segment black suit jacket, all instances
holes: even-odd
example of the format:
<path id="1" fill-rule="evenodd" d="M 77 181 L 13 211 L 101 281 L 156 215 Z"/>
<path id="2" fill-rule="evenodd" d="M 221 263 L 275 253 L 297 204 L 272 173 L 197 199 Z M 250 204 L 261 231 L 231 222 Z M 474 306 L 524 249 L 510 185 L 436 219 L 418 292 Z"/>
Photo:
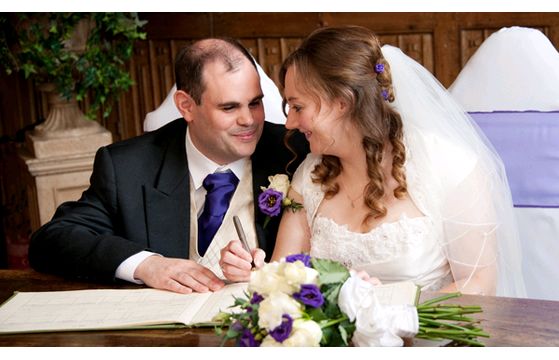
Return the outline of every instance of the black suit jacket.
<path id="1" fill-rule="evenodd" d="M 57 210 L 52 220 L 32 235 L 29 251 L 30 264 L 35 270 L 92 280 L 113 280 L 116 269 L 125 259 L 143 250 L 153 251 L 167 257 L 189 258 L 190 206 L 190 180 L 185 147 L 186 121 L 180 118 L 153 132 L 101 148 L 97 151 L 89 187 L 78 201 L 64 203 Z M 282 125 L 265 123 L 262 136 L 252 157 L 255 222 L 259 244 L 269 257 L 272 253 L 279 224 L 279 217 L 273 218 L 264 230 L 262 226 L 265 216 L 257 207 L 257 198 L 261 191 L 259 186 L 268 186 L 268 176 L 286 172 L 286 166 L 294 156 L 283 144 L 285 129 Z M 298 153 L 296 161 L 287 170 L 292 174 L 309 149 L 306 140 L 298 133 L 291 142 Z"/>

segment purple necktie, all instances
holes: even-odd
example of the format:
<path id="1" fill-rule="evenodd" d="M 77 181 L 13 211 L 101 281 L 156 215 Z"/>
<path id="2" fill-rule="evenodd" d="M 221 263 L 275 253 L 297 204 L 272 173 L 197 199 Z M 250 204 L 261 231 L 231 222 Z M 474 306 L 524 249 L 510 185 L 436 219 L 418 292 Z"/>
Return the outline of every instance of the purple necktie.
<path id="1" fill-rule="evenodd" d="M 207 192 L 205 199 L 204 209 L 198 220 L 198 252 L 200 256 L 204 256 L 214 236 L 221 224 L 239 180 L 231 171 L 210 174 L 203 180 L 203 185 Z"/>

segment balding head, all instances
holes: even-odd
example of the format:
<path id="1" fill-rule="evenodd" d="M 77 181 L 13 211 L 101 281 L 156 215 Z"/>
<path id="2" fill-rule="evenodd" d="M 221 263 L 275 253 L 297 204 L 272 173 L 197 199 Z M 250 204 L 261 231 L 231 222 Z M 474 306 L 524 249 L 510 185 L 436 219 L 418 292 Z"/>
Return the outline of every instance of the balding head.
<path id="1" fill-rule="evenodd" d="M 203 76 L 203 72 L 205 65 L 211 62 L 218 61 L 225 65 L 228 72 L 233 72 L 237 70 L 243 62 L 248 60 L 256 69 L 256 65 L 248 50 L 241 45 L 238 41 L 228 38 L 211 38 L 198 41 L 183 48 L 178 54 L 175 63 L 175 71 L 177 90 L 182 90 L 189 94 L 199 106 L 205 87 Z"/>

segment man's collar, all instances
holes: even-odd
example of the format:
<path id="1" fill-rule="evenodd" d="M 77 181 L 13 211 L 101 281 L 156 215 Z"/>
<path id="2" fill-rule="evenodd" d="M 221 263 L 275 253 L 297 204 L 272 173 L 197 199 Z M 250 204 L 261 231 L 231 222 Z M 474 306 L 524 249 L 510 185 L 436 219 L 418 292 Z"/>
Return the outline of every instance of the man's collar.
<path id="1" fill-rule="evenodd" d="M 244 173 L 246 161 L 249 159 L 245 158 L 238 160 L 226 165 L 220 165 L 209 159 L 196 148 L 192 142 L 189 131 L 189 128 L 187 127 L 185 143 L 186 149 L 186 154 L 190 173 L 192 177 L 193 185 L 195 190 L 199 189 L 207 175 L 217 172 L 222 172 L 229 169 L 236 175 L 239 180 L 242 180 Z"/>

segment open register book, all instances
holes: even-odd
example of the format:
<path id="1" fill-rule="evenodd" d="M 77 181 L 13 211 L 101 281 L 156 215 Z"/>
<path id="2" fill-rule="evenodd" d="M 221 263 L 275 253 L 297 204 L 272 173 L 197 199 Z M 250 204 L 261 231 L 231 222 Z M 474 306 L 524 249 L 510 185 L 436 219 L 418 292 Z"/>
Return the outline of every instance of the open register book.
<path id="1" fill-rule="evenodd" d="M 244 297 L 244 293 L 247 289 L 247 283 L 237 283 L 228 285 L 216 292 L 188 294 L 184 295 L 155 289 L 132 289 L 110 290 L 104 289 L 65 291 L 33 292 L 17 292 L 0 307 L 0 333 L 43 332 L 158 328 L 194 326 L 206 326 L 215 325 L 214 317 L 221 311 L 233 311 L 230 307 L 234 302 L 234 297 Z M 419 292 L 417 286 L 409 281 L 378 286 L 376 294 L 380 302 L 386 304 L 416 304 Z"/>
<path id="2" fill-rule="evenodd" d="M 221 311 L 231 311 L 230 307 L 234 302 L 234 297 L 243 297 L 248 283 L 237 283 L 228 285 L 216 292 L 181 294 L 155 289 L 126 289 L 112 290 L 106 289 L 36 292 L 17 292 L 0 307 L 0 333 L 102 330 L 159 328 L 193 326 L 209 326 L 215 324 L 214 317 Z"/>

